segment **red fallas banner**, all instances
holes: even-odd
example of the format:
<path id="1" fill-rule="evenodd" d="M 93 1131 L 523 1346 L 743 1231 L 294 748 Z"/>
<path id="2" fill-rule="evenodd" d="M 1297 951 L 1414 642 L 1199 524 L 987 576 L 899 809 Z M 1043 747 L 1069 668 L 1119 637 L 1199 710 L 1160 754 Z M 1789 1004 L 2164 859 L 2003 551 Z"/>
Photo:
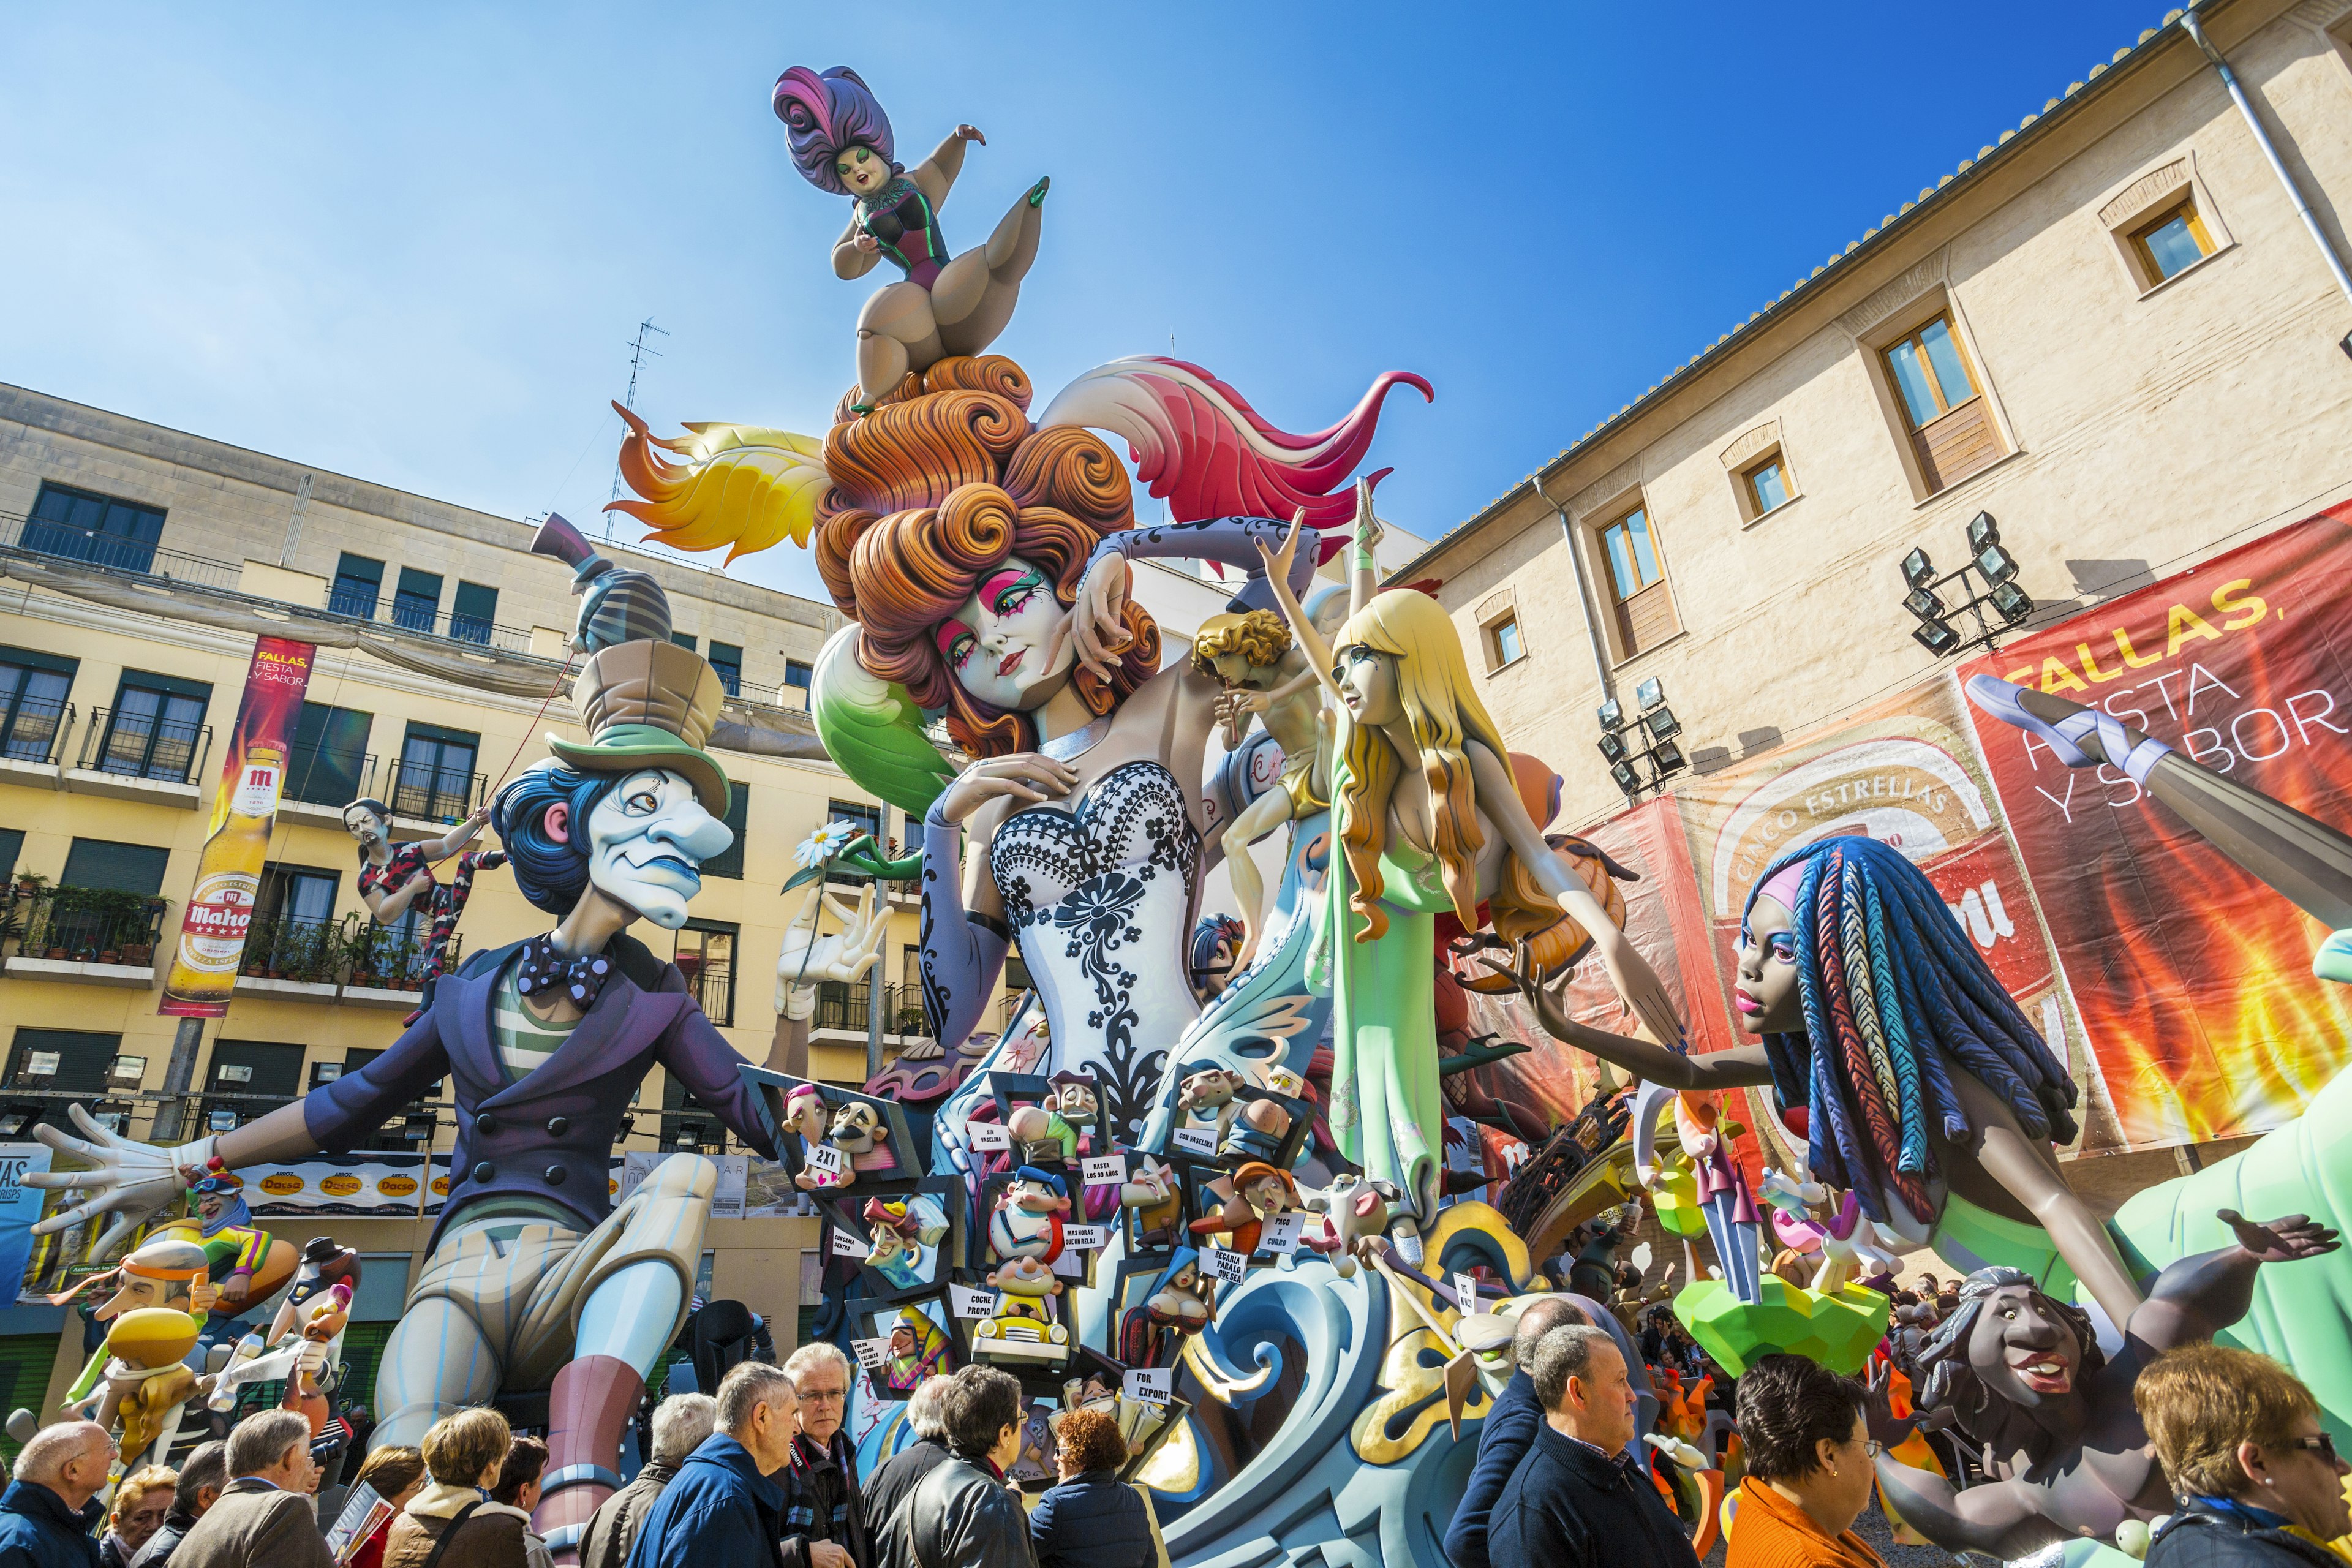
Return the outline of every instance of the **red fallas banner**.
<path id="1" fill-rule="evenodd" d="M 2314 978 L 2310 963 L 2326 930 L 2231 861 L 2115 767 L 2066 768 L 2041 740 L 1972 710 L 1977 734 L 2126 1147 L 2225 1139 L 2268 1130 L 2294 1117 L 2352 1058 L 2352 991 Z M 2352 504 L 2344 505 L 2010 644 L 1958 673 L 1989 673 L 2107 711 L 2210 769 L 2333 826 L 2352 825 Z"/>

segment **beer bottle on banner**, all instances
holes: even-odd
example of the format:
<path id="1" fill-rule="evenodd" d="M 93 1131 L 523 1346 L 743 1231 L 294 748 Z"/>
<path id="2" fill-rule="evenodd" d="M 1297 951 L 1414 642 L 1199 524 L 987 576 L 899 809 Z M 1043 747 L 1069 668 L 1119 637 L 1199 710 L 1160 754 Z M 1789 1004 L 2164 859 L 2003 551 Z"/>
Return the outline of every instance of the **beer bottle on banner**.
<path id="1" fill-rule="evenodd" d="M 247 745 L 241 772 L 223 821 L 207 844 L 207 857 L 229 867 L 205 878 L 191 893 L 180 959 L 186 967 L 203 974 L 227 975 L 236 971 L 247 936 L 257 896 L 258 872 L 242 868 L 260 866 L 266 858 L 287 761 L 284 747 L 265 741 Z M 216 847 L 224 853 L 215 858 L 210 851 Z"/>

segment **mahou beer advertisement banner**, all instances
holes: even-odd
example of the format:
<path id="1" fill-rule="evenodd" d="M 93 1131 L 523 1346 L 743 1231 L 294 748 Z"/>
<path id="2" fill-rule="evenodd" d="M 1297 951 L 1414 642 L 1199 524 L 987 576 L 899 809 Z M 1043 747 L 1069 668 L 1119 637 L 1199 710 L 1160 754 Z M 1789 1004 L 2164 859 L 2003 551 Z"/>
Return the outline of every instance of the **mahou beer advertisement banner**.
<path id="1" fill-rule="evenodd" d="M 2066 768 L 2042 741 L 1972 710 L 1975 731 L 2005 808 L 2083 1025 L 2101 1063 L 2123 1145 L 2158 1145 L 2252 1134 L 2286 1122 L 2352 1058 L 2352 991 L 2315 978 L 2310 963 L 2326 930 L 2233 863 L 2115 767 Z M 2352 826 L 2352 510 L 2349 503 L 2013 642 L 1966 667 L 2105 710 L 2215 773 L 2336 827 Z"/>
<path id="2" fill-rule="evenodd" d="M 244 688 L 232 743 L 226 748 L 210 825 L 159 1012 L 166 1016 L 213 1017 L 226 1016 L 250 922 L 286 772 L 288 755 L 316 650 L 309 644 L 268 637 L 258 638 Z"/>

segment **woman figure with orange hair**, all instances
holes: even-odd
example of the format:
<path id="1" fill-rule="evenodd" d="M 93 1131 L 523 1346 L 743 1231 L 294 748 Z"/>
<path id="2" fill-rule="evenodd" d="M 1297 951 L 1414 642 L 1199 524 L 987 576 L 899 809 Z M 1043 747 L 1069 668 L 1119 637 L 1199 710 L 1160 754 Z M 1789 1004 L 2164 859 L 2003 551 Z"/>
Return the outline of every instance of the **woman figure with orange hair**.
<path id="1" fill-rule="evenodd" d="M 1452 618 L 1429 596 L 1408 589 L 1377 593 L 1370 554 L 1360 542 L 1353 551 L 1355 609 L 1328 649 L 1286 584 L 1297 550 L 1296 529 L 1277 551 L 1265 550 L 1270 580 L 1293 630 L 1341 711 L 1335 745 L 1332 808 L 1343 854 L 1327 882 L 1327 912 L 1318 938 L 1335 998 L 1331 1127 L 1342 1152 L 1371 1179 L 1391 1181 L 1406 1196 L 1391 1221 L 1402 1251 L 1417 1263 L 1418 1230 L 1436 1215 L 1444 1121 L 1433 1026 L 1433 963 L 1435 917 L 1452 911 L 1470 931 L 1485 926 L 1482 903 L 1505 942 L 1561 926 L 1564 913 L 1595 946 L 1619 992 L 1644 1027 L 1661 1042 L 1679 1042 L 1682 1029 L 1664 985 L 1607 914 L 1570 860 L 1547 842 L 1523 801 L 1504 739 L 1475 692 Z"/>
<path id="2" fill-rule="evenodd" d="M 960 1042 L 979 1022 L 1009 950 L 1018 943 L 1046 1016 L 1055 1069 L 1093 1073 L 1118 1138 L 1132 1140 L 1157 1089 L 1168 1051 L 1201 1009 L 1188 984 L 1186 957 L 1212 818 L 1196 785 L 1221 693 L 1218 683 L 1181 662 L 1161 670 L 1158 626 L 1126 594 L 1129 557 L 1185 556 L 1244 568 L 1252 580 L 1233 603 L 1241 610 L 1269 604 L 1255 543 L 1282 531 L 1271 519 L 1234 519 L 1135 529 L 1127 473 L 1098 437 L 1077 427 L 1033 428 L 1025 419 L 1026 381 L 1007 361 L 944 361 L 926 377 L 927 392 L 835 427 L 825 454 L 836 500 L 814 537 L 814 557 L 836 601 L 857 623 L 854 668 L 837 648 L 819 660 L 817 721 L 830 749 L 856 773 L 841 715 L 861 702 L 879 713 L 894 703 L 938 714 L 972 763 L 929 802 L 924 819 L 922 977 L 927 1017 L 937 1039 Z M 1302 587 L 1314 564 L 1311 552 L 1296 563 Z"/>

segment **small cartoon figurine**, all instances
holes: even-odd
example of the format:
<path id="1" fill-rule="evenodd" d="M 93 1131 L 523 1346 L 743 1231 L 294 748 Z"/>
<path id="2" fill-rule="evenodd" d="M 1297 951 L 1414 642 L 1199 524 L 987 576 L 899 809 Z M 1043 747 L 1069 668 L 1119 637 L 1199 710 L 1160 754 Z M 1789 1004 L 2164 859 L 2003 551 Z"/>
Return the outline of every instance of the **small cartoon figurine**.
<path id="1" fill-rule="evenodd" d="M 436 839 L 394 841 L 389 838 L 390 809 L 380 800 L 365 796 L 348 805 L 341 815 L 345 827 L 358 844 L 358 889 L 376 925 L 394 926 L 413 910 L 429 920 L 419 979 L 443 973 L 447 942 L 469 899 L 476 871 L 501 868 L 509 859 L 505 852 L 466 849 L 489 821 L 488 807 L 475 811 L 458 826 Z M 455 857 L 459 864 L 449 886 L 438 885 L 430 867 Z"/>
<path id="2" fill-rule="evenodd" d="M 1220 1159 L 1272 1163 L 1279 1153 L 1282 1142 L 1291 1130 L 1292 1119 L 1280 1104 L 1268 1099 L 1252 1099 L 1243 1103 L 1228 1126 L 1217 1148 Z"/>
<path id="3" fill-rule="evenodd" d="M 1049 1163 L 1075 1164 L 1078 1157 L 1079 1134 L 1059 1109 L 1046 1106 L 1023 1105 L 1013 1108 L 1005 1122 L 1020 1163 L 1027 1165 L 1043 1165 Z"/>
<path id="4" fill-rule="evenodd" d="M 807 1169 L 795 1175 L 795 1184 L 805 1190 L 850 1187 L 858 1173 L 897 1170 L 898 1162 L 887 1143 L 889 1130 L 877 1108 L 862 1101 L 849 1101 L 834 1111 L 824 1142 L 842 1156 L 843 1167 L 837 1173 Z"/>
<path id="5" fill-rule="evenodd" d="M 1278 1215 L 1298 1211 L 1300 1205 L 1297 1184 L 1288 1173 L 1260 1161 L 1250 1161 L 1236 1167 L 1230 1179 L 1231 1195 L 1217 1213 L 1194 1221 L 1190 1227 L 1193 1235 L 1204 1237 L 1229 1231 L 1233 1248 L 1245 1257 L 1255 1250 L 1265 1222 Z"/>
<path id="6" fill-rule="evenodd" d="M 293 1283 L 267 1332 L 245 1335 L 215 1382 L 208 1405 L 222 1414 L 234 1408 L 238 1390 L 247 1384 L 286 1378 L 292 1383 L 307 1345 L 321 1347 L 307 1366 L 307 1375 L 313 1377 L 337 1347 L 360 1277 L 360 1258 L 353 1249 L 338 1246 L 331 1238 L 320 1237 L 309 1241 Z M 325 1414 L 323 1398 L 312 1417 L 314 1433 L 323 1428 Z M 313 1331 L 320 1323 L 332 1325 L 323 1335 Z M 298 1390 L 289 1385 L 289 1401 Z"/>
<path id="7" fill-rule="evenodd" d="M 1356 1257 L 1361 1241 L 1386 1234 L 1390 1204 L 1402 1196 L 1392 1184 L 1349 1173 L 1341 1173 L 1326 1190 L 1306 1198 L 1302 1207 L 1320 1217 L 1320 1226 L 1309 1224 L 1301 1245 L 1329 1258 L 1335 1272 L 1342 1279 L 1352 1278 L 1357 1269 Z"/>
<path id="8" fill-rule="evenodd" d="M 1018 1169 L 998 1195 L 989 1222 L 990 1246 L 998 1259 L 1034 1258 L 1050 1266 L 1064 1250 L 1064 1227 L 1071 1205 L 1065 1177 L 1026 1164 Z"/>
<path id="9" fill-rule="evenodd" d="M 864 1261 L 866 1266 L 877 1269 L 903 1290 L 931 1282 L 925 1269 L 925 1252 L 935 1247 L 949 1229 L 947 1220 L 929 1200 L 905 1199 L 887 1203 L 869 1197 L 861 1215 L 869 1225 L 871 1249 Z"/>
<path id="10" fill-rule="evenodd" d="M 1059 1363 L 1066 1359 L 1070 1332 L 1059 1321 L 1056 1300 L 1064 1288 L 1046 1259 L 1033 1256 L 1007 1258 L 985 1280 L 997 1292 L 990 1317 L 974 1325 L 974 1354 L 989 1360 L 1010 1359 Z"/>
<path id="11" fill-rule="evenodd" d="M 888 1353 L 881 1370 L 884 1388 L 893 1394 L 909 1394 L 931 1375 L 952 1372 L 952 1342 L 949 1335 L 917 1307 L 904 1307 L 891 1325 Z"/>
<path id="12" fill-rule="evenodd" d="M 1143 1303 L 1127 1311 L 1120 1326 L 1119 1360 L 1129 1367 L 1171 1366 L 1181 1353 L 1183 1337 L 1202 1331 L 1214 1314 L 1214 1285 L 1202 1277 L 1198 1251 L 1180 1247 L 1154 1281 Z"/>
<path id="13" fill-rule="evenodd" d="M 1223 914 L 1203 915 L 1196 924 L 1190 946 L 1187 975 L 1195 998 L 1204 1008 L 1227 987 L 1242 969 L 1236 959 L 1247 939 L 1247 929 L 1238 918 Z"/>
<path id="14" fill-rule="evenodd" d="M 182 1362 L 196 1343 L 197 1324 L 187 1312 L 163 1308 L 137 1308 L 115 1317 L 105 1341 L 106 1358 L 98 1387 L 62 1408 L 119 1433 L 119 1447 L 125 1472 L 134 1468 L 150 1446 L 176 1429 L 175 1412 L 200 1391 L 200 1379 Z"/>
<path id="15" fill-rule="evenodd" d="M 869 298 L 857 323 L 858 399 L 851 410 L 861 415 L 893 394 L 909 373 L 921 373 L 942 356 L 979 355 L 1007 325 L 1040 240 L 1041 207 L 1050 182 L 1043 177 L 1008 211 L 984 246 L 950 258 L 938 215 L 962 167 L 967 142 L 986 143 L 978 129 L 961 124 L 909 174 L 894 158 L 894 135 L 888 118 L 861 79 L 846 66 L 823 71 L 795 66 L 782 74 L 773 91 L 773 109 L 786 127 L 793 163 L 818 189 L 854 199 L 853 218 L 832 252 L 835 272 L 845 280 L 863 277 L 885 256 L 907 275 Z"/>
<path id="16" fill-rule="evenodd" d="M 206 1255 L 213 1297 L 206 1317 L 201 1319 L 200 1343 L 228 1342 L 236 1331 L 238 1319 L 248 1305 L 268 1299 L 298 1270 L 295 1247 L 255 1226 L 238 1178 L 210 1174 L 196 1181 L 188 1190 L 195 1214 L 158 1227 L 156 1237 L 175 1237 L 194 1241 Z"/>
<path id="17" fill-rule="evenodd" d="M 1247 1086 L 1247 1081 L 1238 1071 L 1211 1067 L 1192 1072 L 1181 1079 L 1176 1108 L 1182 1119 L 1178 1124 L 1181 1128 L 1211 1130 L 1220 1144 L 1240 1109 L 1234 1102 L 1236 1093 Z"/>
<path id="18" fill-rule="evenodd" d="M 166 1234 L 151 1238 L 129 1254 L 114 1269 L 89 1276 L 68 1291 L 47 1298 L 52 1305 L 65 1305 L 86 1291 L 112 1286 L 112 1294 L 90 1313 L 95 1321 L 107 1322 L 132 1310 L 162 1308 L 186 1313 L 201 1321 L 219 1296 L 210 1279 L 210 1260 L 202 1246 L 184 1236 Z M 81 1402 L 97 1387 L 108 1358 L 104 1346 L 94 1352 L 66 1395 L 68 1402 Z"/>

